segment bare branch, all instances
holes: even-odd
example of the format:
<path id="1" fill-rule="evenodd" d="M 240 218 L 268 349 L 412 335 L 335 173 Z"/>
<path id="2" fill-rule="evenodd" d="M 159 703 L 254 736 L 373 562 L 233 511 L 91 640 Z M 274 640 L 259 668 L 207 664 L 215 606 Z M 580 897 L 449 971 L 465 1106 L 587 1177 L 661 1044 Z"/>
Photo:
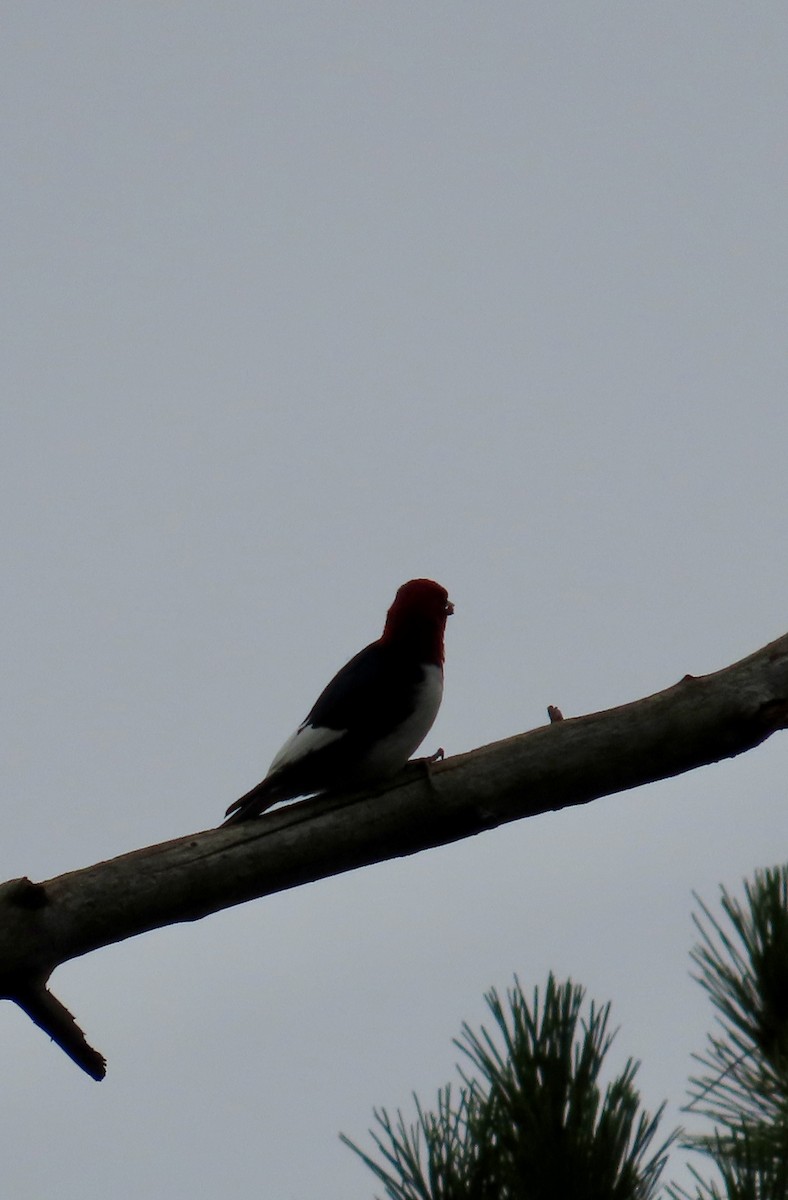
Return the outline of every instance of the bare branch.
<path id="1" fill-rule="evenodd" d="M 64 961 L 164 925 L 198 919 L 224 908 L 355 868 L 458 840 L 504 823 L 577 804 L 674 775 L 746 751 L 788 724 L 788 639 L 788 634 L 735 665 L 705 677 L 688 676 L 670 689 L 630 704 L 575 719 L 552 719 L 552 724 L 430 765 L 426 780 L 423 764 L 413 764 L 392 783 L 372 793 L 317 798 L 276 810 L 248 823 L 204 832 L 143 849 L 38 884 L 22 879 L 0 885 L 0 995 L 14 1000 L 63 1045 L 63 1022 L 31 1010 L 30 994 L 38 994 L 54 968 Z M 73 1037 L 67 1051 L 79 1062 Z M 92 1073 L 98 1078 L 98 1055 Z"/>
<path id="2" fill-rule="evenodd" d="M 102 1081 L 106 1072 L 106 1061 L 103 1056 L 89 1045 L 71 1013 L 43 984 L 26 990 L 22 989 L 14 998 L 19 1007 L 64 1050 L 71 1059 L 96 1081 Z"/>

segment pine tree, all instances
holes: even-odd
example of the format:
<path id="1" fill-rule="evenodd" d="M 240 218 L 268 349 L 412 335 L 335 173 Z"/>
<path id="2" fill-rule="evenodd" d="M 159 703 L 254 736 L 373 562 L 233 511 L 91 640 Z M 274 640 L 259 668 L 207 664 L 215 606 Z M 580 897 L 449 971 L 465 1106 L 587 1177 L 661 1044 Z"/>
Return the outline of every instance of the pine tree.
<path id="1" fill-rule="evenodd" d="M 542 999 L 536 989 L 530 1006 L 516 977 L 504 1003 L 494 989 L 485 998 L 497 1028 L 492 1035 L 484 1027 L 476 1034 L 466 1024 L 455 1043 L 473 1069 L 459 1069 L 460 1085 L 456 1097 L 449 1084 L 439 1092 L 436 1111 L 426 1111 L 416 1098 L 416 1122 L 408 1124 L 400 1110 L 393 1120 L 385 1110 L 375 1111 L 377 1129 L 370 1132 L 379 1156 L 377 1160 L 343 1137 L 376 1175 L 391 1200 L 652 1200 L 674 1134 L 651 1151 L 663 1109 L 652 1117 L 642 1111 L 634 1082 L 638 1064 L 629 1059 L 622 1073 L 602 1090 L 600 1072 L 614 1035 L 608 1031 L 610 1007 L 591 1004 L 583 1017 L 584 991 L 569 980 L 560 985 L 550 974 Z"/>
<path id="2" fill-rule="evenodd" d="M 756 872 L 753 883 L 745 882 L 743 903 L 721 888 L 721 907 L 726 920 L 722 923 L 696 895 L 699 911 L 694 918 L 701 940 L 692 953 L 697 980 L 708 994 L 717 1013 L 717 1030 L 708 1036 L 705 1053 L 695 1056 L 703 1072 L 689 1082 L 691 1100 L 686 1110 L 699 1112 L 713 1124 L 712 1134 L 700 1133 L 685 1139 L 685 1145 L 706 1155 L 718 1169 L 721 1184 L 706 1182 L 693 1170 L 699 1185 L 692 1200 L 785 1200 L 788 1195 L 788 866 Z M 690 1193 L 675 1189 L 671 1195 L 682 1200 Z"/>
<path id="3" fill-rule="evenodd" d="M 702 1071 L 690 1080 L 690 1102 L 685 1109 L 711 1122 L 712 1131 L 687 1135 L 676 1129 L 660 1142 L 656 1141 L 664 1104 L 653 1117 L 642 1110 L 634 1082 L 638 1064 L 630 1058 L 621 1074 L 603 1089 L 599 1077 L 614 1035 L 609 1032 L 610 1005 L 584 1007 L 584 990 L 570 980 L 559 984 L 550 974 L 542 998 L 535 989 L 530 1005 L 516 977 L 504 1003 L 493 988 L 485 998 L 495 1026 L 475 1032 L 466 1024 L 455 1043 L 465 1058 L 455 1091 L 450 1084 L 439 1091 L 435 1111 L 428 1111 L 414 1096 L 416 1119 L 409 1123 L 400 1110 L 393 1119 L 384 1109 L 374 1111 L 373 1152 L 367 1153 L 343 1135 L 343 1140 L 366 1162 L 391 1200 L 654 1200 L 659 1193 L 668 1200 L 788 1200 L 788 870 L 788 866 L 756 872 L 753 882 L 745 882 L 742 902 L 721 888 L 721 918 L 698 897 L 694 921 L 701 940 L 691 953 L 696 979 L 710 997 L 718 1021 L 703 1053 L 695 1056 Z M 702 1154 L 719 1178 L 712 1182 L 692 1167 L 696 1192 L 659 1184 L 669 1150 L 681 1135 L 684 1148 Z"/>

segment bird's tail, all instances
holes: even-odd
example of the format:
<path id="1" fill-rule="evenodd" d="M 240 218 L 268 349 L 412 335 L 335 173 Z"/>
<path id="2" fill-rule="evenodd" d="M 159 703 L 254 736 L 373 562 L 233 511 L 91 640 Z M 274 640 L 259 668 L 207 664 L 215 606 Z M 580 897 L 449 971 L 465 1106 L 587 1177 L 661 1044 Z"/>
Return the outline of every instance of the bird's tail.
<path id="1" fill-rule="evenodd" d="M 271 779 L 265 779 L 241 797 L 228 807 L 222 827 L 239 823 L 254 818 L 281 799 L 275 784 L 272 786 Z"/>

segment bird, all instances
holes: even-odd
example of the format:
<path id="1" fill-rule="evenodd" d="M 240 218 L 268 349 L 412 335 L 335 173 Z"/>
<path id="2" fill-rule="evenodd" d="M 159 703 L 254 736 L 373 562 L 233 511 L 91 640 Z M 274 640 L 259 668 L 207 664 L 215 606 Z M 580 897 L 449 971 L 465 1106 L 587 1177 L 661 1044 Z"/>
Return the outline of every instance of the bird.
<path id="1" fill-rule="evenodd" d="M 391 777 L 401 769 L 425 738 L 436 718 L 443 692 L 444 635 L 447 618 L 455 611 L 445 588 L 430 579 L 412 579 L 400 586 L 386 616 L 382 635 L 355 655 L 329 682 L 304 720 L 276 754 L 264 779 L 227 808 L 225 826 L 253 819 L 274 804 L 301 796 L 363 786 Z"/>

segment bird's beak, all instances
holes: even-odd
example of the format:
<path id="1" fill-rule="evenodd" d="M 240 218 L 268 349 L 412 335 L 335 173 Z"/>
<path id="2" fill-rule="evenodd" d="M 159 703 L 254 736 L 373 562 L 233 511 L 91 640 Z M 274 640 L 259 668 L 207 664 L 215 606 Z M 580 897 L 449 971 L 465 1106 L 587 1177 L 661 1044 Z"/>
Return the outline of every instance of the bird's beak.
<path id="1" fill-rule="evenodd" d="M 453 602 L 447 600 L 446 605 L 446 615 L 448 616 L 453 614 L 455 610 Z"/>

